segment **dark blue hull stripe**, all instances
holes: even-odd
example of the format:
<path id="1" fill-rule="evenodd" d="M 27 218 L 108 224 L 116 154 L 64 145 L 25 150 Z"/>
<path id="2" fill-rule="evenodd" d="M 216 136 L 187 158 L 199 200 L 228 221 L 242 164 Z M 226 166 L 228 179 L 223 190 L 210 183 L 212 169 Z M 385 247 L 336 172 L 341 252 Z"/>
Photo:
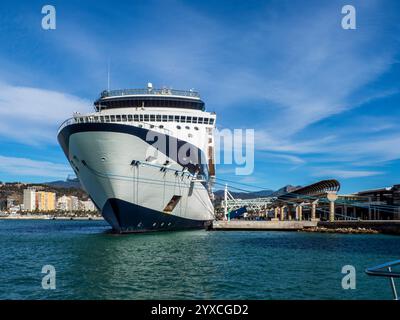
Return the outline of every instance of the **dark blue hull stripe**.
<path id="1" fill-rule="evenodd" d="M 208 169 L 205 155 L 200 149 L 186 141 L 178 139 L 162 133 L 156 132 L 154 134 L 161 136 L 161 135 L 166 136 L 164 140 L 166 143 L 165 150 L 158 150 L 164 153 L 167 157 L 171 157 L 182 166 L 187 168 L 193 175 L 198 169 L 200 174 L 208 176 Z M 69 140 L 71 135 L 75 133 L 88 132 L 112 132 L 123 133 L 135 136 L 150 144 L 151 144 L 151 141 L 147 141 L 146 138 L 150 130 L 130 125 L 126 125 L 113 123 L 79 123 L 75 124 L 69 125 L 62 129 L 58 135 L 58 140 L 68 160 Z M 192 149 L 196 153 L 195 157 L 198 161 L 198 163 L 182 163 L 176 155 L 183 145 L 189 145 L 191 151 Z M 177 147 L 173 155 L 170 155 L 170 144 Z M 156 140 L 152 143 L 157 143 L 157 138 Z M 135 161 L 140 159 L 131 159 Z"/>
<path id="2" fill-rule="evenodd" d="M 104 217 L 110 224 L 116 232 L 124 233 L 133 232 L 165 231 L 172 230 L 199 229 L 205 228 L 210 222 L 210 221 L 188 219 L 165 213 L 137 205 L 120 199 L 113 198 L 107 200 L 102 210 L 102 213 Z"/>

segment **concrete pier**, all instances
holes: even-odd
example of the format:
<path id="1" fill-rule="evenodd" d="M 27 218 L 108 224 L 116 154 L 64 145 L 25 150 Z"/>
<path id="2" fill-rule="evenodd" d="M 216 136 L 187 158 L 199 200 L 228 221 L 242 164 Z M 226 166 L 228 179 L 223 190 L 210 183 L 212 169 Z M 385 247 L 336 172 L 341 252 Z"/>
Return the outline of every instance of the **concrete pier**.
<path id="1" fill-rule="evenodd" d="M 265 221 L 243 220 L 238 220 L 224 221 L 214 221 L 212 225 L 211 230 L 279 230 L 294 231 L 301 230 L 308 227 L 316 227 L 318 222 L 312 221 L 283 221 L 277 220 Z"/>
<path id="2" fill-rule="evenodd" d="M 289 221 L 283 221 L 276 219 L 266 221 L 248 220 L 238 220 L 224 221 L 222 220 L 214 221 L 209 230 L 229 230 L 256 231 L 299 231 L 317 227 L 340 230 L 346 228 L 357 229 L 362 228 L 374 230 L 378 231 L 380 233 L 400 235 L 400 220 L 377 220 L 373 221 L 363 220 L 354 221 L 342 220 L 337 220 L 333 222 L 325 221 L 318 221 L 318 219 L 297 221 L 293 220 Z"/>

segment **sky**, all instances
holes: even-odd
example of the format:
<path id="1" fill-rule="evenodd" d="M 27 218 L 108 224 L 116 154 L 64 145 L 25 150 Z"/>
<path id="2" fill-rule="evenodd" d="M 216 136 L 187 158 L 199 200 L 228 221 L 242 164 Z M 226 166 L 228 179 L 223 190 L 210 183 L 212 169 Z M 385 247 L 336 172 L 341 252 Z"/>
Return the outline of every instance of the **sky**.
<path id="1" fill-rule="evenodd" d="M 58 126 L 75 111 L 92 112 L 93 101 L 107 86 L 107 67 L 109 63 L 111 88 L 141 88 L 151 81 L 155 87 L 169 86 L 178 89 L 194 88 L 199 91 L 209 111 L 217 112 L 217 129 L 255 129 L 255 165 L 252 175 L 235 176 L 235 165 L 217 165 L 217 176 L 262 188 L 277 189 L 287 184 L 304 185 L 324 179 L 339 179 L 342 194 L 400 183 L 400 23 L 400 3 L 396 1 L 334 1 L 322 0 L 236 1 L 188 1 L 167 0 L 127 1 L 7 1 L 1 3 L 0 34 L 0 181 L 43 182 L 64 179 L 72 172 L 56 139 Z M 44 15 L 40 12 L 46 3 L 56 8 L 56 30 L 44 30 L 40 24 Z M 356 10 L 356 30 L 342 29 L 342 6 L 352 4 Z"/>

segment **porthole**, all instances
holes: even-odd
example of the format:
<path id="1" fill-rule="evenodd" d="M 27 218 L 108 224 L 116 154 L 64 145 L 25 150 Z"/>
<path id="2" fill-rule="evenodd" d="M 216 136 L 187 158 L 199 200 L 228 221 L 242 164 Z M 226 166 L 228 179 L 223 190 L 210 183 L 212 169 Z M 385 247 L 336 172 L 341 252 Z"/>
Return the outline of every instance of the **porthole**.
<path id="1" fill-rule="evenodd" d="M 153 227 L 155 227 L 157 223 L 155 221 L 153 224 Z"/>
<path id="2" fill-rule="evenodd" d="M 192 138 L 193 136 L 190 132 L 188 135 L 189 138 Z"/>
<path id="3" fill-rule="evenodd" d="M 184 128 L 189 130 L 191 128 L 188 126 L 184 126 L 186 127 Z"/>
<path id="4" fill-rule="evenodd" d="M 164 226 L 164 222 L 162 222 L 161 225 L 162 228 Z"/>
<path id="5" fill-rule="evenodd" d="M 175 128 L 180 129 L 181 129 L 181 125 L 180 127 L 179 125 Z"/>
<path id="6" fill-rule="evenodd" d="M 107 159 L 105 157 L 101 157 L 101 161 L 103 162 Z"/>
<path id="7" fill-rule="evenodd" d="M 160 125 L 159 128 L 162 129 L 165 127 L 162 125 Z"/>
<path id="8" fill-rule="evenodd" d="M 199 129 L 196 125 L 194 128 L 195 130 L 199 130 Z"/>
<path id="9" fill-rule="evenodd" d="M 154 128 L 154 125 L 150 125 L 150 128 Z"/>

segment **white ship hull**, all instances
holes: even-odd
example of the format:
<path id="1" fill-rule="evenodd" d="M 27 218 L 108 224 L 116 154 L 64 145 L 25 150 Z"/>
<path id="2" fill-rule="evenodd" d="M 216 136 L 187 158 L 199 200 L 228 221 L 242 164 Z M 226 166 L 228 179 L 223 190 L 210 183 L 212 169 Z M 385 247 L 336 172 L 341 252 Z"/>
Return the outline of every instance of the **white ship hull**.
<path id="1" fill-rule="evenodd" d="M 110 123 L 77 123 L 66 126 L 59 132 L 58 139 L 65 153 L 81 183 L 105 219 L 116 232 L 139 232 L 196 228 L 202 228 L 213 219 L 213 206 L 211 202 L 206 182 L 195 179 L 184 171 L 184 167 L 177 162 L 167 154 L 158 151 L 143 138 L 149 130 L 129 125 Z M 164 210 L 174 196 L 180 198 L 172 211 Z M 153 155 L 150 162 L 145 159 L 149 153 Z M 169 165 L 163 169 L 162 165 L 168 159 Z"/>

